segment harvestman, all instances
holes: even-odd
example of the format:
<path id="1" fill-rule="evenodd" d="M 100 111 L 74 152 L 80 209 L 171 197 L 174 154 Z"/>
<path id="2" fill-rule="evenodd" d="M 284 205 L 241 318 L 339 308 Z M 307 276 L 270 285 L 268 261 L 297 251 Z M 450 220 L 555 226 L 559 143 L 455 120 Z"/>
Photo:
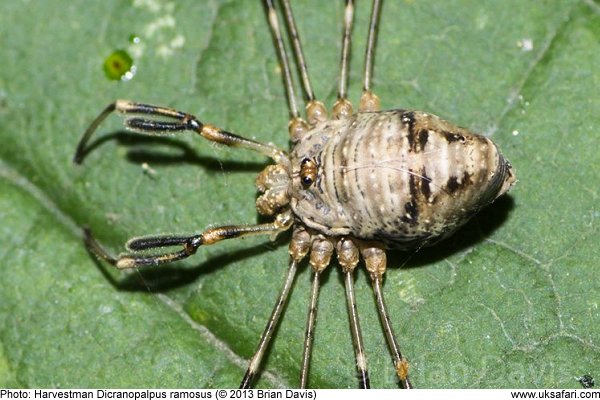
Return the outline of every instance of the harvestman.
<path id="1" fill-rule="evenodd" d="M 363 90 L 357 114 L 347 98 L 348 65 L 354 9 L 353 0 L 346 0 L 344 16 L 340 75 L 337 99 L 330 119 L 324 106 L 314 95 L 289 0 L 280 1 L 306 101 L 306 120 L 300 117 L 289 63 L 273 0 L 265 0 L 268 21 L 282 69 L 290 115 L 288 128 L 293 147 L 288 154 L 272 145 L 250 140 L 202 122 L 193 115 L 168 108 L 120 100 L 109 105 L 92 123 L 83 136 L 77 148 L 74 161 L 81 164 L 89 138 L 106 117 L 114 111 L 126 115 L 125 125 L 132 130 L 157 134 L 186 131 L 194 132 L 211 141 L 234 147 L 246 148 L 270 157 L 276 164 L 267 166 L 257 177 L 256 184 L 260 195 L 256 201 L 258 213 L 274 218 L 270 223 L 216 227 L 191 236 L 153 236 L 133 238 L 125 244 L 129 252 L 113 258 L 96 241 L 89 230 L 85 230 L 85 245 L 95 255 L 120 269 L 168 263 L 186 258 L 195 253 L 200 246 L 213 244 L 222 240 L 260 234 L 274 235 L 292 228 L 289 268 L 277 302 L 240 386 L 247 389 L 252 384 L 290 292 L 298 265 L 308 254 L 313 276 L 301 369 L 300 387 L 306 387 L 314 333 L 321 272 L 328 266 L 335 252 L 344 275 L 347 305 L 360 388 L 369 388 L 367 364 L 355 300 L 353 273 L 361 257 L 370 276 L 381 323 L 399 382 L 403 388 L 411 388 L 408 372 L 408 363 L 402 354 L 392 328 L 383 297 L 382 282 L 386 266 L 386 248 L 409 249 L 431 244 L 451 234 L 481 208 L 508 191 L 515 181 L 513 169 L 491 140 L 455 126 L 433 115 L 418 111 L 396 110 L 380 111 L 378 97 L 371 91 L 374 51 L 382 1 L 373 0 L 365 59 Z M 176 246 L 181 250 L 148 255 L 145 250 Z"/>

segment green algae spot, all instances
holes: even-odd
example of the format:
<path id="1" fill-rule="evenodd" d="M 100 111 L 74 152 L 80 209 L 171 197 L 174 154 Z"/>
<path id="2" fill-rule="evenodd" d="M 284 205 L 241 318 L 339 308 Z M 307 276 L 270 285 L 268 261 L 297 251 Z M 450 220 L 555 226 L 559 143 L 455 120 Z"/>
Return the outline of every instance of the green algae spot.
<path id="1" fill-rule="evenodd" d="M 140 37 L 134 34 L 131 34 L 128 41 L 132 44 L 139 44 L 141 41 Z"/>
<path id="2" fill-rule="evenodd" d="M 119 80 L 126 81 L 134 77 L 136 67 L 133 64 L 133 60 L 129 54 L 124 50 L 116 50 L 104 60 L 104 71 L 107 78 L 111 80 Z"/>

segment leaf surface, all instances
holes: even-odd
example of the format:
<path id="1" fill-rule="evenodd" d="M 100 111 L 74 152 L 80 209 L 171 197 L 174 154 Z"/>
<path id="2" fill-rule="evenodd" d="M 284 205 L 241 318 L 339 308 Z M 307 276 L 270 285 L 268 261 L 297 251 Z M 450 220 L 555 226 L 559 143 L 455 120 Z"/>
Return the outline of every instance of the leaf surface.
<path id="1" fill-rule="evenodd" d="M 204 248 L 190 260 L 161 268 L 119 273 L 94 260 L 83 248 L 79 227 L 88 225 L 111 252 L 119 253 L 128 238 L 143 234 L 196 232 L 217 224 L 256 222 L 254 178 L 267 162 L 260 156 L 213 145 L 191 135 L 151 137 L 124 132 L 116 116 L 104 123 L 82 167 L 71 162 L 77 140 L 94 117 L 112 100 L 124 98 L 178 108 L 238 134 L 287 148 L 287 109 L 279 70 L 261 2 L 208 1 L 96 2 L 47 0 L 29 8 L 16 1 L 0 3 L 0 242 L 0 387 L 237 387 L 275 302 L 287 266 L 287 234 L 272 243 L 266 237 L 232 241 Z M 416 387 L 579 387 L 576 376 L 599 373 L 600 357 L 598 247 L 598 209 L 600 102 L 600 6 L 597 1 L 455 1 L 385 2 L 377 51 L 374 86 L 384 108 L 422 109 L 492 137 L 515 167 L 519 181 L 508 196 L 496 202 L 444 244 L 412 254 L 391 253 L 384 288 L 393 323 Z M 356 387 L 354 360 L 340 272 L 336 266 L 326 273 L 321 292 L 310 384 L 314 387 Z M 343 5 L 309 0 L 293 4 L 316 94 L 330 106 L 335 99 Z M 258 386 L 297 386 L 311 273 L 303 266 L 268 357 Z M 373 387 L 397 387 L 366 275 L 357 273 L 357 296 Z M 356 105 L 361 87 L 362 63 L 369 12 L 369 2 L 359 2 L 356 12 L 349 94 Z M 138 71 L 130 82 L 113 82 L 103 76 L 102 63 L 117 48 L 131 52 Z M 137 45 L 128 41 L 131 35 L 141 38 Z"/>

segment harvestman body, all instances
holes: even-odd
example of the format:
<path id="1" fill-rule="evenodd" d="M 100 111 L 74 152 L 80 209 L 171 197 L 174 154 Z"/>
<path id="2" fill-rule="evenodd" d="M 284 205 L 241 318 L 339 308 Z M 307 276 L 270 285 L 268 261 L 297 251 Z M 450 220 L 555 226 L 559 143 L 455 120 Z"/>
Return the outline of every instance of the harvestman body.
<path id="1" fill-rule="evenodd" d="M 222 240 L 257 234 L 274 235 L 292 228 L 289 269 L 278 300 L 241 384 L 242 389 L 250 386 L 287 300 L 298 265 L 307 255 L 313 271 L 312 289 L 302 361 L 300 387 L 306 387 L 314 329 L 321 272 L 328 266 L 334 253 L 345 276 L 346 298 L 360 387 L 369 388 L 368 371 L 354 295 L 353 271 L 362 258 L 370 275 L 380 318 L 397 375 L 402 388 L 412 388 L 408 375 L 408 363 L 399 350 L 383 300 L 382 283 L 388 248 L 411 249 L 431 244 L 452 233 L 480 209 L 508 191 L 515 180 L 513 169 L 491 140 L 455 126 L 433 115 L 418 111 L 393 110 L 380 112 L 378 98 L 371 90 L 372 65 L 381 1 L 373 1 L 365 63 L 364 86 L 358 113 L 354 113 L 346 95 L 348 60 L 354 8 L 353 1 L 346 0 L 338 97 L 330 120 L 323 105 L 314 96 L 289 0 L 281 0 L 284 17 L 297 62 L 307 103 L 305 121 L 299 116 L 289 64 L 273 0 L 265 0 L 268 20 L 282 68 L 290 112 L 289 130 L 293 147 L 289 155 L 271 145 L 249 140 L 200 121 L 192 115 L 172 109 L 120 100 L 108 106 L 94 121 L 84 134 L 77 149 L 74 162 L 81 163 L 87 142 L 102 121 L 113 111 L 132 117 L 125 118 L 125 126 L 136 131 L 154 133 L 192 131 L 211 141 L 256 151 L 273 159 L 275 163 L 260 173 L 256 181 L 260 195 L 256 202 L 258 213 L 273 217 L 272 223 L 216 227 L 192 236 L 157 236 L 134 238 L 127 243 L 128 252 L 113 258 L 100 247 L 89 231 L 85 230 L 86 245 L 94 254 L 121 269 L 174 262 L 194 254 L 200 246 L 213 244 Z M 182 248 L 178 251 L 147 255 L 140 251 L 173 246 Z"/>

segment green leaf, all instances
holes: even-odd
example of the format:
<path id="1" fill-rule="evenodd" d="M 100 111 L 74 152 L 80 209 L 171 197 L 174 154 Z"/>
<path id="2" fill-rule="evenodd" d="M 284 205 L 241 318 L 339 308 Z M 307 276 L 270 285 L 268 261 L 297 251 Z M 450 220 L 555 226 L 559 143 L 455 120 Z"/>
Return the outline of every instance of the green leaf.
<path id="1" fill-rule="evenodd" d="M 112 117 L 99 128 L 96 144 L 81 167 L 71 162 L 77 140 L 94 117 L 111 101 L 122 98 L 175 107 L 234 132 L 287 148 L 287 114 L 280 73 L 261 2 L 207 1 L 45 1 L 30 7 L 12 0 L 0 3 L 0 257 L 0 387 L 232 387 L 238 385 L 269 316 L 286 271 L 288 235 L 270 243 L 265 237 L 231 241 L 202 249 L 190 260 L 162 268 L 120 273 L 97 261 L 84 250 L 79 227 L 87 225 L 111 252 L 119 253 L 128 237 L 167 232 L 193 233 L 212 225 L 256 222 L 254 177 L 267 163 L 261 156 L 215 146 L 189 134 L 164 138 L 123 133 L 118 117 Z M 415 254 L 391 253 L 384 288 L 394 326 L 416 387 L 580 387 L 575 378 L 587 373 L 597 377 L 600 360 L 598 241 L 600 162 L 598 134 L 600 127 L 600 4 L 593 0 L 430 1 L 385 2 L 377 51 L 374 86 L 384 108 L 422 109 L 493 137 L 516 168 L 519 181 L 510 194 L 482 212 L 450 241 Z M 314 387 L 356 387 L 354 359 L 339 268 L 331 266 L 322 285 L 310 384 Z M 316 95 L 330 106 L 335 99 L 343 8 L 341 2 L 304 1 L 294 5 Z M 304 265 L 266 361 L 259 386 L 297 386 L 311 274 Z M 362 271 L 357 274 L 357 297 L 373 387 L 397 387 L 367 278 Z M 370 5 L 360 1 L 356 12 L 349 94 L 356 105 L 361 87 L 362 63 Z M 130 53 L 138 70 L 131 81 L 117 83 L 104 77 L 103 62 L 113 51 L 124 48 Z"/>

